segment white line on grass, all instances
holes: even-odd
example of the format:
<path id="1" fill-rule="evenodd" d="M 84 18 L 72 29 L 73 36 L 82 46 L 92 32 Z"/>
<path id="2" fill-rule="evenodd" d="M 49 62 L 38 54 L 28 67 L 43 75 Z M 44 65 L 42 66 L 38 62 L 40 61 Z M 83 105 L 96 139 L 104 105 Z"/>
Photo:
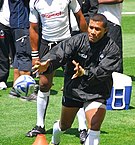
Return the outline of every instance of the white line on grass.
<path id="1" fill-rule="evenodd" d="M 122 14 L 129 15 L 135 15 L 135 12 L 122 12 Z"/>

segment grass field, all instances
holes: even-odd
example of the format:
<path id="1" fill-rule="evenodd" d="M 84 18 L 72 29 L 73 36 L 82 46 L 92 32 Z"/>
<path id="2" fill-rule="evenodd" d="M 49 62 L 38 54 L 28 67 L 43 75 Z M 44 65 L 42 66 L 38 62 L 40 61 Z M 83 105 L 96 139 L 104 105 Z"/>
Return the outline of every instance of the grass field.
<path id="1" fill-rule="evenodd" d="M 123 5 L 123 11 L 126 12 L 135 12 L 134 8 L 135 4 L 135 1 L 133 0 L 124 0 Z"/>
<path id="2" fill-rule="evenodd" d="M 100 145 L 135 145 L 135 50 L 134 46 L 135 38 L 135 29 L 134 25 L 135 21 L 135 15 L 123 15 L 122 20 L 123 39 L 124 69 L 124 73 L 132 77 L 132 92 L 130 106 L 129 110 L 120 110 L 108 111 L 101 130 L 101 141 Z M 0 114 L 1 112 L 0 119 L 0 145 L 30 145 L 34 142 L 35 138 L 26 138 L 25 133 L 35 125 L 36 121 L 36 103 L 23 101 L 19 99 L 13 99 L 8 97 L 8 94 L 12 86 L 13 80 L 13 71 L 11 68 L 10 75 L 8 81 L 8 89 L 6 90 L 0 91 Z M 54 78 L 54 85 L 51 90 L 50 102 L 48 107 L 46 121 L 46 128 L 47 132 L 46 136 L 48 141 L 52 140 L 51 139 L 52 129 L 53 122 L 58 119 L 59 119 L 61 106 L 61 99 L 62 93 L 60 90 L 63 84 L 63 74 L 61 70 L 62 69 L 58 69 Z M 61 145 L 79 145 L 79 141 L 77 127 L 78 129 L 78 123 L 76 119 L 71 129 L 65 132 L 61 140 Z M 129 8 L 124 7 L 126 11 L 129 11 L 131 7 L 135 6 L 134 0 L 127 0 L 124 4 L 128 3 Z M 133 3 L 130 6 L 129 3 Z"/>

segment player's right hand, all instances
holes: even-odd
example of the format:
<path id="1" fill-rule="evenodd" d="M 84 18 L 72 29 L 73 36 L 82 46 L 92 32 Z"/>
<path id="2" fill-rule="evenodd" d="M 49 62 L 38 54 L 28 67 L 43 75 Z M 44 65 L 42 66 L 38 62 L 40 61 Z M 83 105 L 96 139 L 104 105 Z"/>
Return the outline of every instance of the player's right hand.
<path id="1" fill-rule="evenodd" d="M 50 64 L 50 59 L 46 60 L 48 61 L 43 62 L 37 61 L 39 60 L 36 61 L 34 66 L 32 67 L 33 73 L 34 74 L 38 72 L 41 73 L 47 71 L 48 68 Z"/>

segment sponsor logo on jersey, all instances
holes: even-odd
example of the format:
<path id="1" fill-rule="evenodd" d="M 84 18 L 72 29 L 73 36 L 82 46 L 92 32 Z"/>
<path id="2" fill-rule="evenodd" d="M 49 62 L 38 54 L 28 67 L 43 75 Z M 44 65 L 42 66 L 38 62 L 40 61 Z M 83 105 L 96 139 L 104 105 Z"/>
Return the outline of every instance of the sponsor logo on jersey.
<path id="1" fill-rule="evenodd" d="M 59 13 L 46 14 L 48 13 L 44 14 L 41 14 L 42 17 L 49 18 L 57 16 L 59 16 L 63 13 L 61 12 L 57 12 Z"/>
<path id="2" fill-rule="evenodd" d="M 79 56 L 86 59 L 87 57 L 87 55 L 86 54 L 78 53 Z"/>
<path id="3" fill-rule="evenodd" d="M 104 58 L 104 54 L 100 54 L 99 58 L 99 62 Z"/>

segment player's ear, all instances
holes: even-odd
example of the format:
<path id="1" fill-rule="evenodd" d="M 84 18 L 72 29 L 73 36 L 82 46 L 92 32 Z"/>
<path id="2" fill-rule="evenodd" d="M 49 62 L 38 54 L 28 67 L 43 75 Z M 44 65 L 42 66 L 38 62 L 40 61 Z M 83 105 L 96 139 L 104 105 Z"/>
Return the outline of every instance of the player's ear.
<path id="1" fill-rule="evenodd" d="M 109 29 L 108 28 L 107 26 L 105 29 L 105 33 L 107 33 Z"/>

